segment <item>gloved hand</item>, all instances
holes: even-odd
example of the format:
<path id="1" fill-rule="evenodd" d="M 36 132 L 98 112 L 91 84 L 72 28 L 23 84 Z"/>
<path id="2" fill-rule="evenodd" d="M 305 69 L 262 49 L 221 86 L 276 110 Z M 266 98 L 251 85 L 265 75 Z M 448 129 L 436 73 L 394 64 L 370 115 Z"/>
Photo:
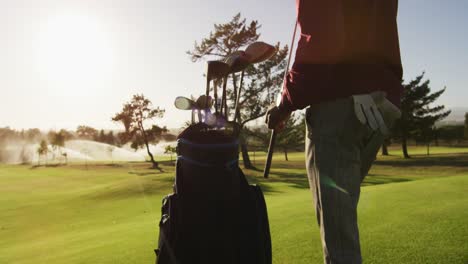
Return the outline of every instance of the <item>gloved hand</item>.
<path id="1" fill-rule="evenodd" d="M 400 110 L 389 101 L 385 97 L 385 93 L 380 91 L 369 94 L 355 95 L 353 97 L 355 114 L 358 119 L 362 124 L 366 124 L 373 130 L 379 130 L 385 136 L 390 133 L 389 129 L 393 124 L 395 120 L 399 118 L 401 114 Z"/>
<path id="2" fill-rule="evenodd" d="M 277 106 L 271 105 L 266 114 L 266 117 L 265 122 L 268 126 L 269 129 L 281 130 L 283 129 L 286 122 L 290 117 L 291 116 L 291 112 L 289 111 L 283 110 L 277 107 Z"/>

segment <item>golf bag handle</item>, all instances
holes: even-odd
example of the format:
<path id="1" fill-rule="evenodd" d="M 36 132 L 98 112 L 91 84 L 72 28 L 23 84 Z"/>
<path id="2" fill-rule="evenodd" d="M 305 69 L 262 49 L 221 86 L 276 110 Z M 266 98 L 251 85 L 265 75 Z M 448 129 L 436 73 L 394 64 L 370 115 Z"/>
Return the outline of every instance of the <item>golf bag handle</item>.
<path id="1" fill-rule="evenodd" d="M 273 129 L 270 140 L 269 145 L 266 163 L 265 162 L 264 174 L 264 178 L 268 178 L 271 166 L 274 149 L 275 142 L 277 134 L 278 133 L 276 129 Z M 299 18 L 296 18 L 294 30 L 292 39 L 290 47 L 288 60 L 283 79 L 283 90 L 286 83 L 286 79 L 288 74 L 289 69 L 295 40 L 297 31 L 298 19 Z"/>

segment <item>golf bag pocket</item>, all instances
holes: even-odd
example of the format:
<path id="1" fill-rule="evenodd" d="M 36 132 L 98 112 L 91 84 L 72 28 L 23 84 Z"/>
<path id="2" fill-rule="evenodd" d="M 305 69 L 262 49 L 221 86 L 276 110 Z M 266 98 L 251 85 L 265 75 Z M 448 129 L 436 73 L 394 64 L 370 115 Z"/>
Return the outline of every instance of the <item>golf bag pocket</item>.
<path id="1" fill-rule="evenodd" d="M 213 199 L 217 200 L 233 192 L 238 192 L 240 181 L 240 177 L 238 174 L 238 142 L 219 144 L 200 144 L 179 138 L 177 148 L 178 158 L 176 164 L 176 192 L 181 197 L 192 197 L 189 199 Z"/>
<path id="2" fill-rule="evenodd" d="M 162 201 L 161 218 L 159 223 L 159 227 L 160 233 L 159 235 L 158 248 L 154 250 L 157 256 L 156 260 L 156 264 L 169 263 L 177 263 L 176 256 L 174 251 L 176 239 L 176 225 L 177 215 L 176 211 L 178 207 L 177 204 L 177 194 L 171 194 L 164 197 Z"/>
<path id="3" fill-rule="evenodd" d="M 254 206 L 255 210 L 254 214 L 256 223 L 252 225 L 254 230 L 251 231 L 258 234 L 255 237 L 256 241 L 254 247 L 258 253 L 257 258 L 257 263 L 272 263 L 272 257 L 271 238 L 270 233 L 268 216 L 266 203 L 261 188 L 257 185 L 250 185 L 250 189 L 253 196 L 252 203 Z M 254 237 L 250 236 L 250 240 Z"/>

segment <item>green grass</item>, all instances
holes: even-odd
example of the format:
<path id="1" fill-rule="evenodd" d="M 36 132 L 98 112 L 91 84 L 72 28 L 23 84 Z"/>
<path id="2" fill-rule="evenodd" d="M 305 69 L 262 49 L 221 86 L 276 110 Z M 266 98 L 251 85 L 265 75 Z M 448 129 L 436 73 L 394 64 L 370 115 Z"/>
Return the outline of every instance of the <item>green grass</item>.
<path id="1" fill-rule="evenodd" d="M 158 234 L 157 223 L 160 217 L 161 198 L 171 191 L 174 173 L 173 165 L 163 164 L 164 174 L 150 169 L 147 163 L 119 163 L 114 165 L 98 164 L 75 164 L 63 167 L 33 168 L 29 166 L 9 165 L 0 165 L 0 263 L 152 263 Z M 365 181 L 359 207 L 359 215 L 363 256 L 366 263 L 468 263 L 468 195 L 468 149 L 434 148 L 432 156 L 416 155 L 410 160 L 402 160 L 392 148 L 390 157 L 380 157 Z M 250 181 L 260 184 L 265 192 L 269 213 L 272 234 L 274 263 L 322 263 L 321 245 L 310 192 L 305 174 L 303 153 L 292 153 L 289 162 L 284 162 L 282 154 L 275 156 L 271 177 L 268 181 L 261 178 L 261 170 L 244 170 Z M 256 167 L 263 168 L 264 159 L 261 155 L 256 155 Z M 413 154 L 419 149 L 412 149 Z"/>

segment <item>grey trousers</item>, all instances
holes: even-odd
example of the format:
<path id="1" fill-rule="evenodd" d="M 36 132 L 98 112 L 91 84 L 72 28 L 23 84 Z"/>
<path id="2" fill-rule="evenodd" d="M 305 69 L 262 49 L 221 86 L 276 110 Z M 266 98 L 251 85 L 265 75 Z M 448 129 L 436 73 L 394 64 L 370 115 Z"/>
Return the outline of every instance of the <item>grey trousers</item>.
<path id="1" fill-rule="evenodd" d="M 370 168 L 383 141 L 382 134 L 359 122 L 354 113 L 353 102 L 352 98 L 346 98 L 311 106 L 306 111 L 307 134 L 306 139 L 306 164 L 310 187 L 313 194 L 324 254 L 324 264 L 349 264 L 362 263 L 357 220 L 357 207 L 360 194 L 360 185 Z"/>

